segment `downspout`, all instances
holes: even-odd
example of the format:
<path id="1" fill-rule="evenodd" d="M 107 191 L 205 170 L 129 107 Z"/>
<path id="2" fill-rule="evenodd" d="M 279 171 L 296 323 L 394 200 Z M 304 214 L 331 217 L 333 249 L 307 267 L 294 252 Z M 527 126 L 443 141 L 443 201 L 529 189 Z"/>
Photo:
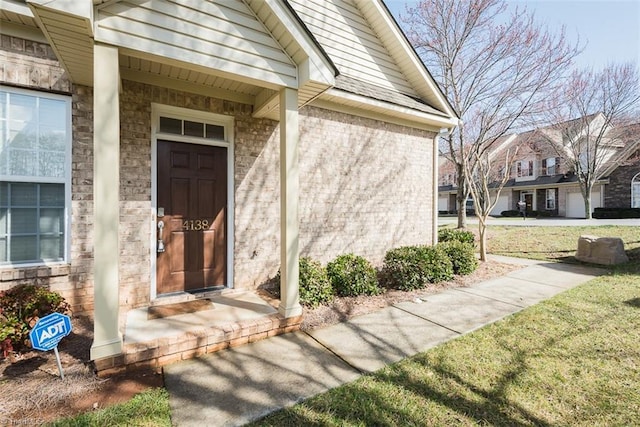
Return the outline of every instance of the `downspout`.
<path id="1" fill-rule="evenodd" d="M 433 154 L 432 152 L 433 160 L 432 174 L 433 190 L 433 199 L 432 206 L 433 210 L 432 221 L 432 245 L 436 245 L 438 242 L 438 200 L 439 196 L 438 191 L 438 177 L 439 179 L 438 156 L 439 152 L 438 148 L 440 135 L 441 135 L 445 132 L 447 133 L 450 131 L 446 128 L 442 128 L 438 134 L 437 133 L 433 139 Z"/>

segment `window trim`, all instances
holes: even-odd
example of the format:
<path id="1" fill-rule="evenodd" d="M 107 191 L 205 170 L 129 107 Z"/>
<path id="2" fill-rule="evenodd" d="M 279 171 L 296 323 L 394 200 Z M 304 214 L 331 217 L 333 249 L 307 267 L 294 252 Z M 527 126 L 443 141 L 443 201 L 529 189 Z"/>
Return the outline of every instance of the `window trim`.
<path id="1" fill-rule="evenodd" d="M 72 220 L 71 222 L 72 183 L 72 143 L 73 139 L 72 130 L 72 100 L 70 95 L 64 95 L 41 91 L 11 87 L 0 84 L 0 91 L 21 95 L 62 101 L 64 102 L 66 118 L 65 129 L 66 136 L 65 145 L 64 178 L 49 178 L 22 176 L 18 177 L 13 177 L 5 175 L 0 177 L 0 181 L 9 182 L 20 182 L 46 184 L 50 183 L 59 184 L 64 184 L 65 188 L 65 195 L 63 215 L 64 215 L 64 234 L 63 259 L 60 261 L 38 261 L 16 262 L 7 261 L 6 263 L 0 261 L 0 270 L 7 269 L 21 269 L 46 265 L 54 265 L 69 264 L 70 260 L 71 232 Z M 7 126 L 6 132 L 10 131 Z M 6 120 L 5 116 L 1 120 Z"/>
<path id="2" fill-rule="evenodd" d="M 533 160 L 521 160 L 517 162 L 517 177 L 533 177 L 534 175 L 534 165 L 535 167 Z M 525 169 L 523 169 L 523 164 L 527 165 L 526 171 L 528 171 L 527 175 L 522 174 Z"/>
<path id="3" fill-rule="evenodd" d="M 637 173 L 631 180 L 630 193 L 631 191 L 631 208 L 640 208 L 640 173 Z M 634 194 L 634 187 L 638 187 L 638 191 Z M 633 197 L 636 196 L 638 197 Z"/>
<path id="4" fill-rule="evenodd" d="M 551 188 L 553 189 L 546 189 L 545 196 L 545 206 L 546 210 L 555 210 L 556 208 L 556 202 L 557 192 L 555 188 Z M 549 195 L 551 191 L 552 192 L 552 196 L 550 199 Z M 551 201 L 553 202 L 551 208 L 549 202 Z"/>

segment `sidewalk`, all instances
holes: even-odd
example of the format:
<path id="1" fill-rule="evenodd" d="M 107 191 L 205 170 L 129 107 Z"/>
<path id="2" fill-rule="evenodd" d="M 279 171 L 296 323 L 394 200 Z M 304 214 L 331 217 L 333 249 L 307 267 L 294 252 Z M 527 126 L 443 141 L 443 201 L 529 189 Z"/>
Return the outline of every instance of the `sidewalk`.
<path id="1" fill-rule="evenodd" d="M 482 282 L 470 287 L 450 289 L 412 302 L 405 302 L 325 328 L 283 335 L 165 367 L 165 385 L 169 392 L 173 424 L 179 426 L 224 425 L 229 426 L 242 425 L 277 410 L 354 380 L 364 373 L 371 372 L 479 328 L 587 281 L 605 272 L 600 269 L 575 265 L 537 262 L 501 257 L 500 261 L 528 265 L 502 277 Z"/>

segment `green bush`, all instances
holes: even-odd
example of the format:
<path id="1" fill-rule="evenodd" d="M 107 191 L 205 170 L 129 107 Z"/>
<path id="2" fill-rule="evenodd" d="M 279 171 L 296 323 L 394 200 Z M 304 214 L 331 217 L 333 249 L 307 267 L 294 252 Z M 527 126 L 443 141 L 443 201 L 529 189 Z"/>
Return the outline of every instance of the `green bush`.
<path id="1" fill-rule="evenodd" d="M 466 243 L 473 245 L 475 241 L 475 235 L 470 231 L 458 229 L 445 228 L 439 230 L 438 235 L 438 241 L 442 242 L 455 241 Z"/>
<path id="2" fill-rule="evenodd" d="M 523 215 L 517 210 L 506 210 L 501 212 L 501 216 L 506 217 L 515 217 Z"/>
<path id="3" fill-rule="evenodd" d="M 339 255 L 335 260 L 328 263 L 327 268 L 327 273 L 331 283 L 337 294 L 341 296 L 376 295 L 382 292 L 378 283 L 376 270 L 365 258 L 351 254 Z"/>
<path id="4" fill-rule="evenodd" d="M 299 262 L 300 274 L 300 288 L 299 293 L 300 299 L 300 303 L 306 306 L 313 308 L 331 301 L 334 297 L 334 291 L 329 280 L 326 269 L 319 262 L 307 257 L 301 257 Z"/>
<path id="5" fill-rule="evenodd" d="M 66 314 L 69 310 L 69 306 L 61 295 L 42 287 L 33 285 L 21 285 L 0 293 L 0 345 L 5 356 L 12 351 L 17 351 L 28 347 L 29 341 L 28 334 L 39 318 L 55 312 Z"/>
<path id="6" fill-rule="evenodd" d="M 478 265 L 478 261 L 475 255 L 474 248 L 471 244 L 455 241 L 451 241 L 447 242 L 443 242 L 438 244 L 448 256 L 452 263 L 454 274 L 467 275 L 475 271 Z"/>
<path id="7" fill-rule="evenodd" d="M 389 287 L 407 291 L 423 288 L 429 283 L 435 283 L 452 279 L 453 277 L 453 265 L 446 252 L 439 246 L 409 246 L 389 250 L 385 256 L 383 271 L 383 276 L 385 279 L 385 284 Z"/>

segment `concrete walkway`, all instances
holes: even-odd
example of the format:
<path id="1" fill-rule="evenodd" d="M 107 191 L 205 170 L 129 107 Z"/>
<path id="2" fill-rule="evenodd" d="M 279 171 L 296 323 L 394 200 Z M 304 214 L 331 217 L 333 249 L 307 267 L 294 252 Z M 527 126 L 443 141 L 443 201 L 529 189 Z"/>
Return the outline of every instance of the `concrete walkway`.
<path id="1" fill-rule="evenodd" d="M 544 263 L 501 257 L 500 262 L 507 261 L 527 266 L 502 277 L 482 282 L 470 287 L 451 289 L 410 302 L 405 302 L 331 326 L 306 333 L 300 332 L 283 335 L 165 367 L 165 383 L 169 392 L 173 424 L 179 426 L 200 426 L 204 425 L 229 426 L 242 425 L 277 410 L 356 379 L 364 373 L 371 372 L 479 328 L 587 281 L 605 272 L 600 269 L 566 264 Z"/>

